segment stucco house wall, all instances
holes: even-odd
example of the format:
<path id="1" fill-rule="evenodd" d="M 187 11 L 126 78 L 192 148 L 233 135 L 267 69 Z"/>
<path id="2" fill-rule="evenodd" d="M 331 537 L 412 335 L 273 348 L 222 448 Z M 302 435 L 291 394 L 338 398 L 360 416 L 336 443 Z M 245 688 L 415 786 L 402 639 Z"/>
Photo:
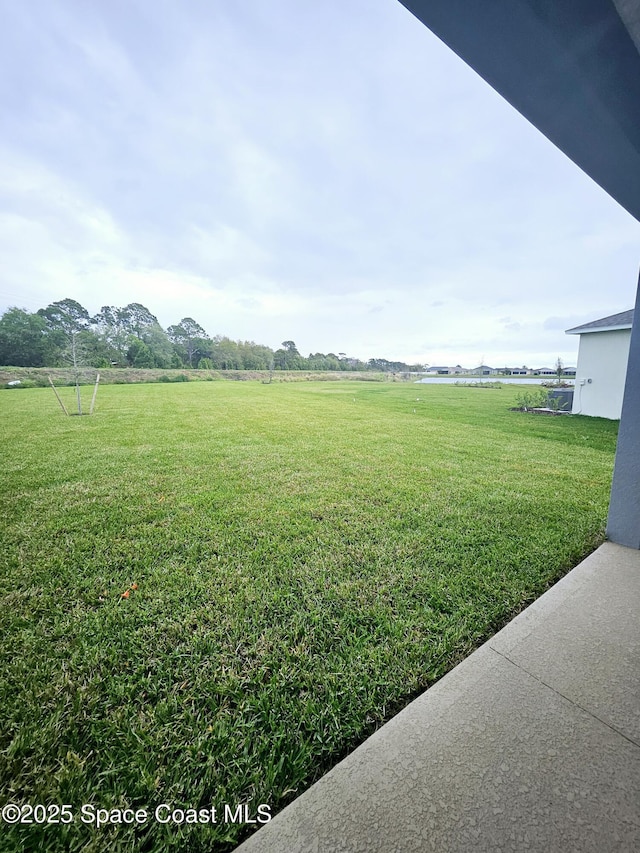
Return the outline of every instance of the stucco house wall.
<path id="1" fill-rule="evenodd" d="M 621 330 L 601 331 L 580 334 L 579 348 L 572 413 L 616 419 L 620 419 L 623 398 L 631 334 L 630 328 Z"/>

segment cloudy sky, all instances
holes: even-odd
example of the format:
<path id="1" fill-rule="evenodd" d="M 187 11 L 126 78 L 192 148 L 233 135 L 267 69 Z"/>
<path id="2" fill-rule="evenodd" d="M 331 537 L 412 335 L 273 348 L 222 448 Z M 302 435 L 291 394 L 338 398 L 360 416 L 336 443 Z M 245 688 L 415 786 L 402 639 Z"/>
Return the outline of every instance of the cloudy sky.
<path id="1" fill-rule="evenodd" d="M 567 327 L 633 307 L 640 257 L 640 226 L 395 0 L 71 0 L 0 0 L 0 312 L 13 305 L 33 310 L 70 296 L 95 313 L 102 306 L 142 302 L 167 326 L 191 315 L 209 332 L 276 346 L 293 338 L 302 354 L 319 351 L 440 364 L 552 364 L 558 356 L 575 365 L 578 338 L 563 335 Z"/>

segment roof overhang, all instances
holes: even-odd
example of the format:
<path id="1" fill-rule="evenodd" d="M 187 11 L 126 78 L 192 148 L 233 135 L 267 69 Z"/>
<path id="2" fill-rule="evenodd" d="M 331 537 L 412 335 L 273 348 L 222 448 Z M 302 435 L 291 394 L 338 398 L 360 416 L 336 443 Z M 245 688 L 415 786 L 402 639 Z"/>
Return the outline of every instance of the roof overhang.
<path id="1" fill-rule="evenodd" d="M 640 221 L 640 2 L 634 0 L 476 0 L 400 0 L 406 7 L 597 183 Z"/>
<path id="2" fill-rule="evenodd" d="M 578 335 L 625 330 L 631 330 L 632 326 L 630 323 L 625 325 L 617 325 L 605 327 L 582 329 L 578 328 L 566 330 L 566 334 Z"/>

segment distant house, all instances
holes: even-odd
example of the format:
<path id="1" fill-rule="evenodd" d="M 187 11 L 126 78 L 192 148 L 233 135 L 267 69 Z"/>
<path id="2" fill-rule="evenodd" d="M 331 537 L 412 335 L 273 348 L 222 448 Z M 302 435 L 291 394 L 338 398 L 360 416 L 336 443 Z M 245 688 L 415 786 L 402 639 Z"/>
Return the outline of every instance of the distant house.
<path id="1" fill-rule="evenodd" d="M 547 367 L 543 367 L 534 369 L 533 374 L 537 376 L 556 376 L 557 374 L 556 369 Z"/>
<path id="2" fill-rule="evenodd" d="M 474 369 L 470 372 L 475 375 L 494 375 L 498 373 L 497 369 L 490 367 L 486 365 L 480 365 Z"/>
<path id="3" fill-rule="evenodd" d="M 620 418 L 621 414 L 634 311 L 633 309 L 612 315 L 566 330 L 566 333 L 580 335 L 579 350 L 572 413 L 616 419 Z"/>
<path id="4" fill-rule="evenodd" d="M 426 371 L 427 374 L 434 375 L 448 375 L 449 371 L 449 368 L 445 366 L 429 366 Z"/>

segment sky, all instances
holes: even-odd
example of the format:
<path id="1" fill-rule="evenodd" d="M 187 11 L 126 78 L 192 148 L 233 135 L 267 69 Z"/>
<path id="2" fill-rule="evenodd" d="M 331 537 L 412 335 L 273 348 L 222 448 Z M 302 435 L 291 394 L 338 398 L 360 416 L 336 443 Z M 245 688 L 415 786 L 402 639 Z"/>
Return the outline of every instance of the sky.
<path id="1" fill-rule="evenodd" d="M 559 356 L 567 366 L 576 364 L 578 337 L 563 334 L 567 328 L 633 307 L 640 259 L 640 225 L 395 0 L 268 0 L 0 0 L 0 313 L 13 305 L 33 311 L 59 299 L 74 298 L 95 314 L 104 305 L 145 304 L 165 327 L 191 316 L 209 333 L 278 347 L 292 339 L 303 356 L 315 351 L 443 365 L 552 366 Z"/>

